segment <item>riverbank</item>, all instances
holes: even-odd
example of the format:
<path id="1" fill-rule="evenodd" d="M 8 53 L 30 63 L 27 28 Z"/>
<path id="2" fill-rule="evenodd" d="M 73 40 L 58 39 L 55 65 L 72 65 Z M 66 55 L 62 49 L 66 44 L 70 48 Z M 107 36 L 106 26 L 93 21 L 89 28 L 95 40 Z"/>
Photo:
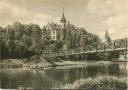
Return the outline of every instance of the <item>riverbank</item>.
<path id="1" fill-rule="evenodd" d="M 106 64 L 111 62 L 107 61 L 102 61 L 92 62 L 94 63 L 87 61 L 82 62 L 84 61 L 66 61 L 56 58 L 52 59 L 54 60 L 47 59 L 37 60 L 31 60 L 33 61 L 24 59 L 21 60 L 19 59 L 13 59 L 1 60 L 0 63 L 0 68 L 3 69 L 17 69 L 21 68 L 26 69 L 42 69 L 50 67 L 63 66 L 79 65 L 89 65 L 93 64 L 91 65 L 96 64 Z"/>
<path id="2" fill-rule="evenodd" d="M 27 69 L 45 69 L 51 67 L 62 66 L 66 66 L 81 65 L 90 65 L 105 64 L 114 63 L 116 62 L 104 61 L 103 60 L 97 61 L 77 61 L 63 60 L 59 58 L 44 58 L 36 57 L 32 57 L 28 59 L 12 59 L 0 60 L 0 68 L 3 69 L 20 69 L 18 68 Z"/>
<path id="3" fill-rule="evenodd" d="M 124 90 L 127 89 L 127 77 L 122 77 L 110 76 L 106 75 L 108 76 L 103 75 L 105 76 L 97 76 L 93 78 L 85 78 L 77 80 L 74 80 L 76 81 L 70 84 L 61 85 L 60 88 L 67 89 L 87 89 L 91 90 L 94 89 L 98 90 L 101 89 L 99 90 L 103 89 L 107 89 L 114 90 L 112 89 L 116 90 L 114 89 L 118 90 L 116 89 L 120 90 Z"/>

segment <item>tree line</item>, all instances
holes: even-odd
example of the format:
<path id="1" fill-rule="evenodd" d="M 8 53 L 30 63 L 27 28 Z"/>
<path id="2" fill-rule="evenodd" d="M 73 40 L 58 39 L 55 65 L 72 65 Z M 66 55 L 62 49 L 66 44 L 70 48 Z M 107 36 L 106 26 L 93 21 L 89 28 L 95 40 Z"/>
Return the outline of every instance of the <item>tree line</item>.
<path id="1" fill-rule="evenodd" d="M 5 58 L 26 58 L 30 57 L 34 55 L 37 55 L 48 52 L 57 52 L 65 50 L 70 50 L 75 49 L 80 47 L 84 47 L 83 49 L 87 50 L 88 49 L 101 48 L 101 45 L 102 43 L 98 35 L 87 32 L 84 28 L 80 28 L 76 27 L 73 25 L 68 25 L 66 31 L 67 29 L 66 36 L 65 40 L 54 41 L 50 39 L 50 34 L 48 30 L 45 27 L 41 28 L 38 25 L 34 24 L 22 24 L 18 22 L 16 22 L 11 25 L 8 25 L 6 28 L 0 27 L 0 50 L 1 48 L 0 53 L 1 51 L 0 57 L 4 59 Z"/>
<path id="2" fill-rule="evenodd" d="M 0 44 L 1 48 L 1 58 L 23 58 L 31 56 L 37 53 L 41 50 L 43 49 L 42 32 L 41 28 L 37 25 L 33 24 L 28 25 L 19 23 L 20 22 L 17 22 L 12 25 L 8 25 L 6 28 L 2 28 L 1 26 L 0 30 L 1 46 Z"/>

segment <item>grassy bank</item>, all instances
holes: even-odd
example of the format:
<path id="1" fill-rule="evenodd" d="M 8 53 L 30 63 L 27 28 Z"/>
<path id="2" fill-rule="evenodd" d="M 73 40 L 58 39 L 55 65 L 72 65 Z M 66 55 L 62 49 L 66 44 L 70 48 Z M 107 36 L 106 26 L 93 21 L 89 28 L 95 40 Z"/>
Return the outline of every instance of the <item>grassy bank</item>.
<path id="1" fill-rule="evenodd" d="M 94 89 L 120 89 L 118 90 L 123 89 L 127 89 L 127 81 L 126 77 L 122 77 L 110 76 L 97 76 L 93 78 L 91 78 L 85 79 L 87 78 L 83 79 L 77 80 L 71 84 L 67 84 L 60 86 L 60 88 L 67 89 L 86 89 L 84 88 L 89 89 L 91 89 L 89 90 Z"/>
<path id="2" fill-rule="evenodd" d="M 30 60 L 22 59 L 24 60 L 14 59 L 9 59 L 0 61 L 0 68 L 3 69 L 20 69 L 18 68 L 27 69 L 42 69 L 50 67 L 62 66 L 66 66 L 81 65 L 89 65 L 104 64 L 108 64 L 111 62 L 105 61 L 94 61 L 88 62 L 90 61 L 85 62 L 81 61 L 67 61 L 69 60 L 65 61 L 60 59 L 55 58 L 51 60 L 52 59 L 46 59 L 42 58 L 44 59 Z"/>
<path id="3" fill-rule="evenodd" d="M 35 56 L 37 55 L 30 57 L 32 58 L 22 59 L 12 59 L 0 60 L 0 68 L 7 69 L 15 69 L 20 68 L 35 69 L 41 69 L 51 67 L 59 66 L 63 66 L 78 65 L 84 65 L 82 64 L 87 65 L 91 65 L 92 63 L 92 65 L 96 64 L 94 65 L 99 64 L 107 64 L 111 62 L 107 61 L 83 61 L 85 62 L 81 61 L 70 61 L 68 60 L 66 61 L 59 58 L 43 58 L 39 56 Z"/>

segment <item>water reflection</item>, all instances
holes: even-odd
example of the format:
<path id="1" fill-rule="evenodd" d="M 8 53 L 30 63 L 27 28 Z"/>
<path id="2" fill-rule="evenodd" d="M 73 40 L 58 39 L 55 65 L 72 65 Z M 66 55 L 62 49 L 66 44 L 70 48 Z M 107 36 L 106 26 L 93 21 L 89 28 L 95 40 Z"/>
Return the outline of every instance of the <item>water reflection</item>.
<path id="1" fill-rule="evenodd" d="M 126 65 L 125 63 L 121 63 L 123 64 L 118 64 L 100 65 L 95 65 L 83 66 L 79 66 L 67 67 L 69 66 L 63 67 L 58 67 L 50 69 L 42 70 L 25 70 L 17 71 L 19 70 L 2 71 L 0 72 L 1 78 L 1 88 L 10 89 L 18 89 L 16 88 L 25 89 L 44 89 L 57 88 L 57 87 L 66 83 L 71 83 L 75 81 L 77 79 L 82 78 L 95 77 L 97 75 L 111 75 L 122 76 L 126 76 L 127 74 L 126 67 L 125 69 Z"/>

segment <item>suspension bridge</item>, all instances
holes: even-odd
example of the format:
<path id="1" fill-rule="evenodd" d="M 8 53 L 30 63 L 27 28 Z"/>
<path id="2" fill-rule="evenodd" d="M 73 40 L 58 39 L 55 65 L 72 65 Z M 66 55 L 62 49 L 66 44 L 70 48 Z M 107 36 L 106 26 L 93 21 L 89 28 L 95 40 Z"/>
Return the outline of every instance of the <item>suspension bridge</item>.
<path id="1" fill-rule="evenodd" d="M 77 57 L 75 56 L 79 57 L 83 57 L 81 58 L 86 59 L 89 53 L 90 54 L 96 54 L 110 52 L 117 52 L 123 55 L 125 60 L 126 58 L 127 60 L 128 53 L 127 51 L 128 47 L 127 49 L 128 43 L 128 39 L 127 37 L 123 38 L 125 37 L 118 39 L 116 39 L 111 41 L 111 44 L 107 45 L 109 44 L 105 42 L 103 42 L 99 45 L 94 48 L 95 47 L 91 48 L 87 48 L 87 46 L 85 46 L 79 47 L 73 50 L 65 50 L 56 52 L 52 52 L 44 53 L 41 55 L 44 57 L 63 57 L 70 56 Z M 118 34 L 120 34 L 121 34 L 120 31 L 122 32 L 122 30 L 128 30 L 124 28 L 128 28 L 125 26 L 125 27 L 121 27 L 120 29 L 112 33 L 111 35 L 116 35 L 117 37 L 119 36 L 117 35 L 122 36 Z M 123 33 L 123 34 L 127 34 L 128 33 Z"/>

